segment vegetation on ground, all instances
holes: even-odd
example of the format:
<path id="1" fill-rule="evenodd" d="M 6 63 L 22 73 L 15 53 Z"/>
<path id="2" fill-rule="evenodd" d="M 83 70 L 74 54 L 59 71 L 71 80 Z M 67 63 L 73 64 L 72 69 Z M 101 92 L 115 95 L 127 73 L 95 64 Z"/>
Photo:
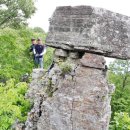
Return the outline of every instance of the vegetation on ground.
<path id="1" fill-rule="evenodd" d="M 28 79 L 26 83 L 21 80 L 23 76 L 27 74 L 30 75 L 34 67 L 33 58 L 29 51 L 30 45 L 31 45 L 31 41 L 30 41 L 32 37 L 36 38 L 41 37 L 44 43 L 45 41 L 46 34 L 37 31 L 29 28 L 23 28 L 16 30 L 17 29 L 5 28 L 4 29 L 0 29 L 0 57 L 0 106 L 0 130 L 10 130 L 13 123 L 17 120 L 20 122 L 24 122 L 25 121 L 27 116 L 27 112 L 31 109 L 31 105 L 27 99 L 25 98 L 25 94 L 28 88 L 28 84 L 29 80 Z M 53 49 L 48 47 L 47 52 L 44 57 L 44 66 L 46 70 L 50 65 L 52 61 L 52 59 Z"/>
<path id="2" fill-rule="evenodd" d="M 29 100 L 25 99 L 25 94 L 28 88 L 27 83 L 23 82 L 16 83 L 14 78 L 9 80 L 5 82 L 7 83 L 0 83 L 0 114 L 0 130 L 7 130 L 11 129 L 11 125 L 17 120 L 20 122 L 24 122 L 25 121 L 27 116 L 27 112 L 29 111 L 31 106 Z"/>
<path id="3" fill-rule="evenodd" d="M 25 98 L 25 94 L 28 88 L 28 84 L 30 80 L 29 75 L 31 74 L 32 70 L 34 67 L 33 57 L 29 50 L 31 43 L 31 38 L 41 38 L 44 43 L 45 41 L 46 33 L 40 27 L 36 27 L 33 29 L 27 27 L 27 19 L 31 17 L 35 12 L 36 10 L 34 0 L 1 0 L 0 3 L 0 130 L 11 130 L 11 127 L 17 119 L 18 122 L 23 122 L 26 120 L 27 116 L 27 112 L 31 109 L 31 105 L 29 101 Z M 52 59 L 53 49 L 48 47 L 47 52 L 44 57 L 44 69 L 48 69 L 52 61 Z"/>
<path id="4" fill-rule="evenodd" d="M 116 88 L 116 89 L 112 96 L 111 106 L 112 108 L 112 113 L 110 125 L 110 130 L 130 130 L 130 61 L 128 60 L 116 60 L 110 64 L 109 67 L 109 82 L 115 84 Z"/>

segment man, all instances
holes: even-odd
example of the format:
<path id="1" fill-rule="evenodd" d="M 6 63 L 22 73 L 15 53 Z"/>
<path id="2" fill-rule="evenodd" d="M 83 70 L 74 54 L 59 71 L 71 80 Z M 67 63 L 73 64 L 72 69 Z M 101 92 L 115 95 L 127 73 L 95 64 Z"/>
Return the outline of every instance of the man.
<path id="1" fill-rule="evenodd" d="M 33 39 L 32 37 L 31 42 L 32 43 L 29 50 L 32 54 L 31 54 L 33 57 L 34 64 L 36 65 L 35 60 L 35 56 L 34 51 L 36 43 L 36 39 L 34 37 Z"/>
<path id="2" fill-rule="evenodd" d="M 33 38 L 31 40 L 32 45 L 30 47 L 30 52 L 33 52 L 34 46 L 35 48 L 36 40 L 37 39 Z"/>
<path id="3" fill-rule="evenodd" d="M 39 68 L 43 68 L 43 56 L 46 52 L 46 48 L 45 45 L 42 44 L 42 41 L 39 37 L 37 40 L 37 44 L 35 46 L 34 52 L 35 56 L 35 60 L 38 65 L 39 66 L 41 67 Z"/>

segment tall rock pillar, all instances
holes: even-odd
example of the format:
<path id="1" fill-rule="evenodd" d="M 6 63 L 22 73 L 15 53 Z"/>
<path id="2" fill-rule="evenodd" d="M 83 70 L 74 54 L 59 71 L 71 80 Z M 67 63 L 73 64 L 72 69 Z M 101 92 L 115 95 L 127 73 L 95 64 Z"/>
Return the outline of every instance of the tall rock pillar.
<path id="1" fill-rule="evenodd" d="M 34 92 L 31 87 L 35 88 L 31 85 L 28 94 L 30 95 L 34 94 L 32 98 L 34 98 L 34 106 L 32 110 L 29 114 L 28 119 L 26 122 L 26 130 L 108 130 L 111 112 L 110 102 L 111 96 L 110 96 L 113 88 L 110 84 L 109 86 L 106 78 L 106 74 L 105 61 L 103 56 L 99 56 L 94 54 L 86 53 L 82 54 L 77 52 L 68 52 L 64 50 L 60 49 L 56 49 L 54 56 L 54 64 L 53 68 L 40 79 L 38 84 L 33 85 L 38 85 L 35 90 L 37 96 L 35 96 Z"/>
<path id="2" fill-rule="evenodd" d="M 48 34 L 46 40 L 46 44 L 51 47 L 56 48 L 54 54 L 53 65 L 49 71 L 42 76 L 41 71 L 35 70 L 34 75 L 39 73 L 42 77 L 34 79 L 28 91 L 27 96 L 33 100 L 34 104 L 32 109 L 28 115 L 28 118 L 26 122 L 26 130 L 108 130 L 111 113 L 111 109 L 110 104 L 111 97 L 110 96 L 114 89 L 114 85 L 109 85 L 107 81 L 107 68 L 105 64 L 104 56 L 123 59 L 130 59 L 130 18 L 126 16 L 119 14 L 100 8 L 96 8 L 89 6 L 77 6 L 73 7 L 69 6 L 63 6 L 61 7 L 57 7 L 50 21 L 50 25 Z"/>

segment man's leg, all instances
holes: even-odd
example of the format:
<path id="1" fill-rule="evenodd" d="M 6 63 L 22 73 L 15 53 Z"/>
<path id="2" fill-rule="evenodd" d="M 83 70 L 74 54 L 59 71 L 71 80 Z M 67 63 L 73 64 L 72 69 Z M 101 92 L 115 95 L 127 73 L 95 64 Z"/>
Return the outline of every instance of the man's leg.
<path id="1" fill-rule="evenodd" d="M 39 62 L 40 68 L 43 68 L 43 58 L 39 58 Z"/>
<path id="2" fill-rule="evenodd" d="M 39 58 L 37 57 L 35 57 L 35 67 L 38 68 L 39 60 Z"/>
<path id="3" fill-rule="evenodd" d="M 35 69 L 37 67 L 36 58 L 34 54 L 33 59 Z"/>

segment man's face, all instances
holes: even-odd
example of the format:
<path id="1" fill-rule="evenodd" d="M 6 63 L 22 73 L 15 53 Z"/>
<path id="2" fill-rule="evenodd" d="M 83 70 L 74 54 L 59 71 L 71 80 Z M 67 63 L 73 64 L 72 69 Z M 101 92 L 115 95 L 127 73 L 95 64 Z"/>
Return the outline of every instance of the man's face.
<path id="1" fill-rule="evenodd" d="M 36 44 L 36 40 L 34 40 L 33 39 L 32 44 Z"/>
<path id="2" fill-rule="evenodd" d="M 38 40 L 37 43 L 40 44 L 43 42 L 40 40 Z"/>

